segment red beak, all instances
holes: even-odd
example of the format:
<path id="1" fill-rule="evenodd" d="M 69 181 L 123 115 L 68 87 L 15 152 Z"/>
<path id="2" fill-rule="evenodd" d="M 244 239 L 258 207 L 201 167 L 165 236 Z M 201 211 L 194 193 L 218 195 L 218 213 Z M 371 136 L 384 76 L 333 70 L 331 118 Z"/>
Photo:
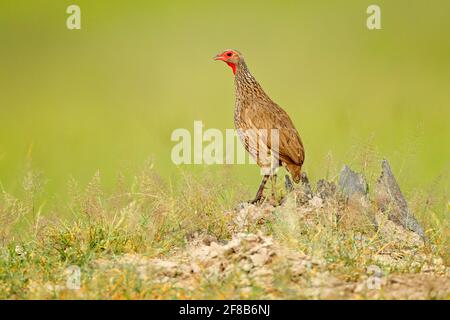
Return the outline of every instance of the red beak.
<path id="1" fill-rule="evenodd" d="M 217 55 L 212 59 L 217 60 L 225 61 L 227 59 L 225 57 L 220 54 Z"/>

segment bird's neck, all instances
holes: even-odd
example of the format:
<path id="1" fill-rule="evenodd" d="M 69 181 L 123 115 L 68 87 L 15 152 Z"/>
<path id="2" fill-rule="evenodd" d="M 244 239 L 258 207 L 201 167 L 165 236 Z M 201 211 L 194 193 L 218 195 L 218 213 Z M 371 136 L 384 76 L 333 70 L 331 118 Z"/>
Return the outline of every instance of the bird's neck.
<path id="1" fill-rule="evenodd" d="M 236 70 L 235 79 L 235 91 L 237 100 L 258 99 L 266 100 L 270 101 L 270 99 L 264 91 L 261 86 L 256 80 L 249 70 L 245 62 L 243 60 L 238 63 Z"/>

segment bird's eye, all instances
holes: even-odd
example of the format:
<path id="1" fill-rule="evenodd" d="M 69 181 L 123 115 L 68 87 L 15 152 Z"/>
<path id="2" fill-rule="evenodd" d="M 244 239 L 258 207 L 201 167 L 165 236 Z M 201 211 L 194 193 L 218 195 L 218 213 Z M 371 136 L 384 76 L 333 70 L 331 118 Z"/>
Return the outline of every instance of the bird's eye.
<path id="1" fill-rule="evenodd" d="M 229 51 L 226 55 L 229 57 L 233 56 L 232 55 L 231 51 L 230 53 Z"/>

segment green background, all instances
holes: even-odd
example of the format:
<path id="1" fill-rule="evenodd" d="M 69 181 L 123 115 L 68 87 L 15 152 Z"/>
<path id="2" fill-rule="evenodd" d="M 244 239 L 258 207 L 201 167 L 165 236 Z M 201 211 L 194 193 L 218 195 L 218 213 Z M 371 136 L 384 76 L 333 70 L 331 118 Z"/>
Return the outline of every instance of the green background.
<path id="1" fill-rule="evenodd" d="M 290 114 L 302 137 L 306 150 L 305 170 L 315 179 L 327 176 L 329 161 L 338 169 L 343 163 L 354 163 L 358 170 L 373 155 L 389 158 L 405 190 L 428 186 L 448 171 L 450 156 L 449 144 L 450 88 L 450 1 L 376 1 L 382 11 L 382 30 L 370 31 L 366 28 L 366 9 L 373 1 L 107 1 L 7 1 L 0 2 L 0 180 L 5 189 L 13 190 L 20 185 L 20 179 L 27 164 L 43 172 L 48 181 L 47 188 L 50 193 L 62 193 L 71 175 L 85 184 L 98 169 L 105 187 L 113 185 L 119 171 L 125 172 L 127 177 L 151 155 L 154 160 L 156 170 L 166 178 L 177 179 L 180 170 L 170 160 L 172 130 L 179 128 L 193 129 L 193 120 L 202 120 L 207 128 L 233 128 L 234 91 L 232 73 L 224 64 L 212 61 L 212 56 L 226 48 L 235 48 L 244 53 L 250 69 L 271 97 Z M 66 29 L 66 7 L 74 2 L 82 9 L 82 30 L 72 31 Z M 237 164 L 232 168 L 246 184 L 255 188 L 260 178 L 257 167 Z M 198 171 L 197 166 L 186 166 L 187 170 Z"/>

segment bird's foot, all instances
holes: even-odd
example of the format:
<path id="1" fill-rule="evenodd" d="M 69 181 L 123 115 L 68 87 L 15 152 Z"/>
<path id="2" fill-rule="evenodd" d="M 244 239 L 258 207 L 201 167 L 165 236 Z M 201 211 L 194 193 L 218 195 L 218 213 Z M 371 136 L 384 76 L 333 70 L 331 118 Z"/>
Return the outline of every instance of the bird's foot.
<path id="1" fill-rule="evenodd" d="M 260 199 L 256 198 L 252 200 L 250 200 L 244 201 L 238 204 L 236 208 L 238 210 L 244 209 L 245 208 L 249 205 L 253 205 L 258 206 L 264 202 L 265 200 L 262 196 Z"/>
<path id="2" fill-rule="evenodd" d="M 262 197 L 259 199 L 254 199 L 247 202 L 248 204 L 252 204 L 256 206 L 259 206 L 265 203 L 266 203 L 274 207 L 276 207 L 280 205 L 281 203 L 276 198 L 272 197 Z"/>
<path id="3" fill-rule="evenodd" d="M 248 201 L 249 204 L 258 205 L 262 203 L 265 199 L 262 197 L 256 197 L 255 199 L 251 200 Z"/>

